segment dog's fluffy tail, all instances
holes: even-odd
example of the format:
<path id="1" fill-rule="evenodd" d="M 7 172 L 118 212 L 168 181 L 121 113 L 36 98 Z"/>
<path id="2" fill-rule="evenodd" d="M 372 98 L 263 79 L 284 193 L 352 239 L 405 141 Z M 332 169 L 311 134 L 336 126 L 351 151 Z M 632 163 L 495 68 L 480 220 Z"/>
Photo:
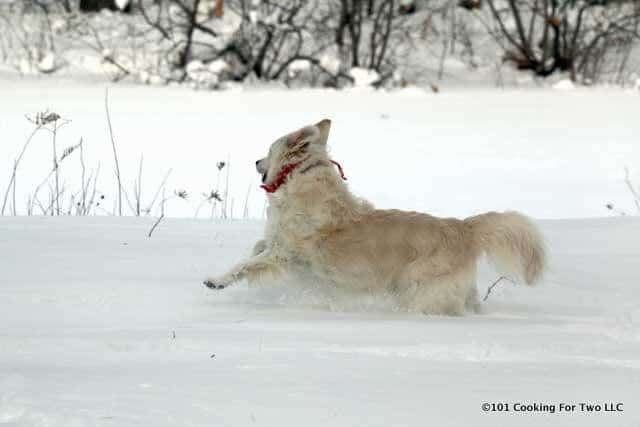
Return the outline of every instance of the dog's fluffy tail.
<path id="1" fill-rule="evenodd" d="M 508 212 L 502 213 L 490 212 L 465 219 L 464 223 L 472 230 L 473 242 L 478 254 L 485 253 L 489 259 L 500 273 L 515 278 L 523 279 L 527 285 L 534 285 L 542 276 L 546 262 L 545 245 L 542 237 L 536 226 L 525 216 L 516 212 Z"/>

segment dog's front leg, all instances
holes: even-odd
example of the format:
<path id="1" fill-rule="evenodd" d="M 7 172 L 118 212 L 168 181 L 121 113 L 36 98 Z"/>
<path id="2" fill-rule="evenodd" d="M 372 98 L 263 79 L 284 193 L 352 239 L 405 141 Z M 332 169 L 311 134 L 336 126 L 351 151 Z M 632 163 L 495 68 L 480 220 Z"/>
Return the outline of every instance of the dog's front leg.
<path id="1" fill-rule="evenodd" d="M 211 289 L 222 289 L 234 283 L 244 279 L 251 281 L 255 281 L 261 277 L 281 274 L 284 269 L 281 262 L 280 263 L 266 251 L 265 251 L 236 266 L 229 272 L 222 276 L 213 278 L 209 278 L 204 281 L 204 284 Z"/>

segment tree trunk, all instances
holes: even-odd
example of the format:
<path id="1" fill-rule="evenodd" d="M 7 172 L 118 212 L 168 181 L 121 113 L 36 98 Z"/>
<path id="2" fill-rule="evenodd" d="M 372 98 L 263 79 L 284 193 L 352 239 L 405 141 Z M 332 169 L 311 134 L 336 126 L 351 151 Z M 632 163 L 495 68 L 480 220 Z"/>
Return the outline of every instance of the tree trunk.
<path id="1" fill-rule="evenodd" d="M 223 16 L 224 12 L 224 0 L 216 0 L 214 15 L 218 18 L 220 18 Z"/>

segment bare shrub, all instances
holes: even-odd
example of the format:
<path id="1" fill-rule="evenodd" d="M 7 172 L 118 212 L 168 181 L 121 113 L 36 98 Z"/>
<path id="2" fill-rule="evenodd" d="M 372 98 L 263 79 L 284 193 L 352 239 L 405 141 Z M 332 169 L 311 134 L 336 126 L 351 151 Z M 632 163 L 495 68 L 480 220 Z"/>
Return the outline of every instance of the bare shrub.
<path id="1" fill-rule="evenodd" d="M 512 63 L 519 69 L 528 71 L 539 77 L 546 77 L 558 72 L 568 72 L 572 80 L 595 81 L 603 72 L 604 58 L 628 49 L 639 35 L 640 9 L 638 2 L 626 0 L 486 0 L 488 13 L 475 8 L 473 13 L 484 22 L 488 32 L 492 35 L 504 52 L 504 61 Z"/>
<path id="2" fill-rule="evenodd" d="M 211 86 L 217 86 L 220 80 L 244 81 L 249 78 L 268 81 L 279 80 L 288 82 L 302 75 L 311 84 L 339 86 L 354 80 L 348 72 L 353 66 L 373 70 L 389 78 L 397 65 L 394 56 L 398 43 L 408 34 L 403 24 L 407 19 L 398 12 L 396 0 L 265 0 L 258 2 L 246 0 L 227 0 L 224 4 L 224 19 L 217 18 L 215 13 L 202 13 L 204 0 L 160 0 L 154 3 L 139 0 L 139 7 L 146 22 L 167 44 L 167 63 L 171 72 L 170 79 L 193 80 L 202 84 L 207 76 L 212 80 Z"/>

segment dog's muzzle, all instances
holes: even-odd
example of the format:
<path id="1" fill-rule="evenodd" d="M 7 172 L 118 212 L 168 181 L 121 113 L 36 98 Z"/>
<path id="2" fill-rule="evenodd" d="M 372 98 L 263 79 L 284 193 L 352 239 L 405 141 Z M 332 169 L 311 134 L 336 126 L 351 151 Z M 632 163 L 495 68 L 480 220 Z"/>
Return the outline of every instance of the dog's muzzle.
<path id="1" fill-rule="evenodd" d="M 261 160 L 256 161 L 256 169 L 262 176 L 262 183 L 265 183 L 267 179 L 267 168 L 264 167 L 263 164 L 264 159 L 259 159 Z"/>

